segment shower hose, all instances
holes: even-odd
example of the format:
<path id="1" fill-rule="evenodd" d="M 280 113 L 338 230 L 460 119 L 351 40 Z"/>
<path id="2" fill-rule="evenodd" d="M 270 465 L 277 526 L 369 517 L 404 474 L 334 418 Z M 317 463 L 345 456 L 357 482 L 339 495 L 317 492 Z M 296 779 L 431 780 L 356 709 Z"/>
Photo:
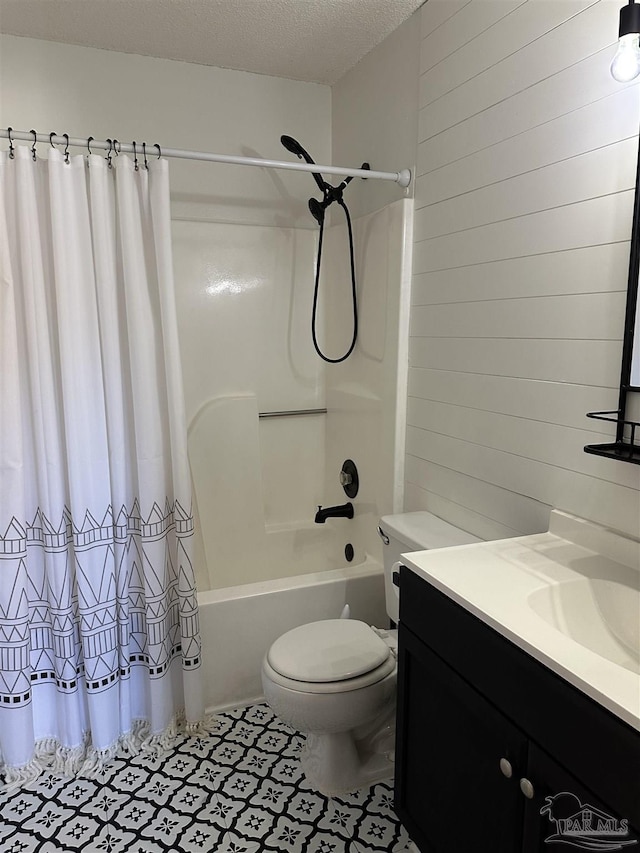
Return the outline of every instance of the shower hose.
<path id="1" fill-rule="evenodd" d="M 352 352 L 356 344 L 358 329 L 358 320 L 355 267 L 353 240 L 353 235 L 350 215 L 347 207 L 340 196 L 334 199 L 344 211 L 348 229 L 349 243 L 353 321 L 353 334 L 350 346 L 343 356 L 336 358 L 331 358 L 324 354 L 320 348 L 316 333 L 317 311 L 324 227 L 324 215 L 320 222 L 320 229 L 312 311 L 312 338 L 314 347 L 317 353 L 326 363 L 339 363 L 346 360 Z"/>

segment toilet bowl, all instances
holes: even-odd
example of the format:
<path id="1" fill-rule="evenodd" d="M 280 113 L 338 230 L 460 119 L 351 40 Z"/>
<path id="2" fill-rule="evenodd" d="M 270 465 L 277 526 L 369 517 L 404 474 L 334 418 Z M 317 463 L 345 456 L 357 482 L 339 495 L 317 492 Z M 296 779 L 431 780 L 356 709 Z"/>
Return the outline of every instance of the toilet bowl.
<path id="1" fill-rule="evenodd" d="M 393 721 L 395 706 L 396 676 L 395 639 L 390 633 L 379 631 L 358 620 L 330 619 L 303 625 L 284 634 L 270 648 L 263 662 L 262 681 L 266 701 L 283 722 L 308 735 L 301 759 L 306 778 L 314 789 L 329 795 L 370 785 L 393 775 Z M 387 722 L 385 739 L 384 718 Z"/>
<path id="2" fill-rule="evenodd" d="M 394 762 L 397 631 L 374 628 L 361 621 L 348 619 L 329 619 L 302 625 L 287 632 L 277 639 L 266 653 L 262 668 L 262 683 L 266 701 L 281 721 L 308 736 L 301 757 L 303 771 L 312 788 L 327 795 L 356 790 L 393 777 Z M 384 543 L 385 594 L 388 614 L 393 623 L 398 621 L 398 587 L 393 582 L 394 567 L 401 553 L 478 541 L 475 537 L 450 525 L 426 511 L 382 518 L 378 529 Z"/>

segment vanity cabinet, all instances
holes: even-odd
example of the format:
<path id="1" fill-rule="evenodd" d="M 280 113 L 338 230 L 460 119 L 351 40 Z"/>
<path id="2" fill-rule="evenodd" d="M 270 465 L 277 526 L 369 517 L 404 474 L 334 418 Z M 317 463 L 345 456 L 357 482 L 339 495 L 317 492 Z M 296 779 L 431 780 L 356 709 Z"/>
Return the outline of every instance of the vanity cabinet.
<path id="1" fill-rule="evenodd" d="M 615 819 L 627 818 L 631 830 L 624 840 L 640 839 L 640 734 L 583 694 L 404 566 L 400 571 L 401 601 L 398 659 L 398 698 L 395 795 L 396 811 L 422 853 L 537 853 L 567 846 L 544 841 L 554 834 L 557 825 L 549 818 L 570 816 L 573 806 L 587 806 Z M 551 815 L 540 814 L 547 798 L 566 793 L 551 804 Z"/>

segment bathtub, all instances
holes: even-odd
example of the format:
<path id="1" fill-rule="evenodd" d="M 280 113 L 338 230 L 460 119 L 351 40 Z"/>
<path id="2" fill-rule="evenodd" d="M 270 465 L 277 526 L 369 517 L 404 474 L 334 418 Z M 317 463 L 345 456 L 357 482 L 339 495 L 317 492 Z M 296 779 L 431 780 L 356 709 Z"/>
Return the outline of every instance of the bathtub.
<path id="1" fill-rule="evenodd" d="M 200 592 L 198 596 L 202 645 L 204 698 L 207 711 L 219 711 L 263 700 L 260 673 L 263 656 L 273 641 L 284 632 L 307 622 L 338 617 L 346 603 L 350 605 L 352 617 L 384 628 L 389 622 L 385 611 L 383 567 L 374 559 L 368 556 L 363 563 L 332 570 Z"/>

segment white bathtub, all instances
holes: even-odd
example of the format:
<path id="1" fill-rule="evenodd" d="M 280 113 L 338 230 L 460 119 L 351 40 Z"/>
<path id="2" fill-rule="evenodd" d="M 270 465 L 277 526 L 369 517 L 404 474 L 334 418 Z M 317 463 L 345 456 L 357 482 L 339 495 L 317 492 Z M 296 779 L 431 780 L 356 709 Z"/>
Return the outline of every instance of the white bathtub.
<path id="1" fill-rule="evenodd" d="M 384 600 L 383 567 L 371 557 L 362 563 L 328 571 L 202 592 L 198 596 L 200 611 L 205 705 L 210 712 L 239 706 L 263 699 L 260 672 L 264 653 L 274 640 L 284 632 L 307 622 L 339 616 L 345 604 L 350 604 L 352 618 L 383 627 L 388 624 Z"/>

